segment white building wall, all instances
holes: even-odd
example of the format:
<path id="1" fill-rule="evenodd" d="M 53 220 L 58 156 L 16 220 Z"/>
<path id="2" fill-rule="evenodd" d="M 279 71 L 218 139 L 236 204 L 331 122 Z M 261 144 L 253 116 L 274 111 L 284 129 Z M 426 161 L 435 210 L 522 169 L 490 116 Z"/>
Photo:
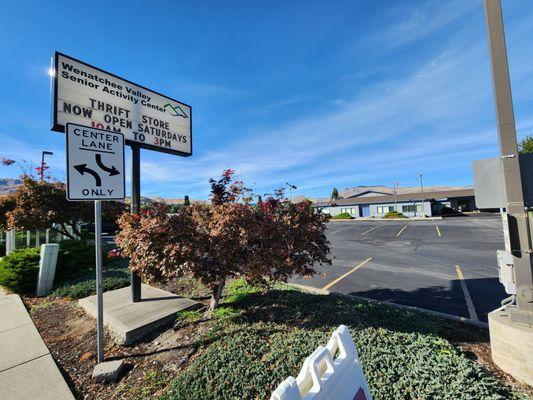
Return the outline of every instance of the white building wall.
<path id="1" fill-rule="evenodd" d="M 432 216 L 431 202 L 427 201 L 423 202 L 416 201 L 414 202 L 399 202 L 395 203 L 371 204 L 370 207 L 370 213 L 371 217 L 382 217 L 391 210 L 395 210 L 403 214 L 407 217 L 412 217 L 425 215 L 426 216 Z M 410 209 L 414 207 L 416 211 L 407 211 L 409 207 Z"/>
<path id="2" fill-rule="evenodd" d="M 359 217 L 359 206 L 357 205 L 350 205 L 346 206 L 332 206 L 324 207 L 322 208 L 322 212 L 330 215 L 333 216 L 337 215 L 341 213 L 345 212 L 349 213 L 352 217 L 356 218 Z"/>
<path id="3" fill-rule="evenodd" d="M 388 212 L 395 209 L 407 217 L 431 216 L 433 215 L 432 211 L 431 202 L 427 201 L 423 202 L 418 201 L 412 202 L 399 202 L 395 203 L 369 204 L 370 212 L 370 217 L 383 217 Z M 344 212 L 349 213 L 352 217 L 356 218 L 360 216 L 360 205 L 344 205 L 338 206 L 329 206 L 321 208 L 322 212 L 334 216 Z M 403 206 L 414 206 L 417 211 L 409 211 Z"/>

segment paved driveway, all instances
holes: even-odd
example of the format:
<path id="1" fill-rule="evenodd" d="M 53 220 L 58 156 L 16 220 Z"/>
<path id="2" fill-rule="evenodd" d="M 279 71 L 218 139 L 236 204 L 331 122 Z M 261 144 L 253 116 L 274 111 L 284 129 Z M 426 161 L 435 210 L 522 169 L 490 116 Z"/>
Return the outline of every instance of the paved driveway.
<path id="1" fill-rule="evenodd" d="M 294 279 L 292 282 L 338 292 L 414 306 L 470 318 L 487 321 L 487 313 L 500 306 L 500 301 L 507 296 L 498 280 L 498 269 L 496 259 L 496 250 L 504 248 L 500 215 L 491 216 L 459 217 L 434 221 L 368 221 L 330 222 L 328 229 L 328 237 L 332 245 L 333 265 L 318 268 L 318 274 L 309 279 Z"/>

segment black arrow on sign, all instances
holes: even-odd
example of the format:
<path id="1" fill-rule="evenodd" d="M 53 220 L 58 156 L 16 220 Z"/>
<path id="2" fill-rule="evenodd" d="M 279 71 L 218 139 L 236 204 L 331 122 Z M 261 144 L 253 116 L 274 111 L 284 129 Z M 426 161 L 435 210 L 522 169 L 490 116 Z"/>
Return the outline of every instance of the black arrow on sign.
<path id="1" fill-rule="evenodd" d="M 101 178 L 97 172 L 89 168 L 87 168 L 87 164 L 81 164 L 79 165 L 75 165 L 74 167 L 82 176 L 86 172 L 92 175 L 95 179 L 96 185 L 97 187 L 101 187 Z"/>
<path id="2" fill-rule="evenodd" d="M 104 165 L 101 158 L 101 154 L 96 154 L 95 157 L 97 165 L 103 170 L 109 173 L 109 176 L 112 176 L 120 174 L 120 172 L 113 166 L 110 168 Z"/>

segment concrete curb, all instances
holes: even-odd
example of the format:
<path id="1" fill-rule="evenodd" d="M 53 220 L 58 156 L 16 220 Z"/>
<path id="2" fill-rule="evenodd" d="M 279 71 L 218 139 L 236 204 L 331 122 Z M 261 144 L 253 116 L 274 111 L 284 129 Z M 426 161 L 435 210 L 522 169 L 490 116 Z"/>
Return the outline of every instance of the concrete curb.
<path id="1" fill-rule="evenodd" d="M 391 221 L 395 222 L 400 221 L 404 222 L 415 221 L 429 221 L 442 220 L 444 217 L 431 217 L 419 218 L 415 217 L 407 218 L 372 218 L 359 217 L 351 219 L 330 219 L 329 222 L 346 222 L 369 221 Z"/>
<path id="2" fill-rule="evenodd" d="M 409 306 L 390 302 L 377 300 L 354 295 L 349 295 L 337 292 L 331 292 L 327 290 L 312 287 L 298 284 L 288 283 L 289 286 L 314 294 L 325 295 L 334 294 L 367 302 L 372 303 L 386 305 L 397 308 L 421 312 L 447 319 L 465 323 L 479 327 L 488 330 L 488 323 L 454 315 L 431 310 L 421 308 L 413 306 Z"/>

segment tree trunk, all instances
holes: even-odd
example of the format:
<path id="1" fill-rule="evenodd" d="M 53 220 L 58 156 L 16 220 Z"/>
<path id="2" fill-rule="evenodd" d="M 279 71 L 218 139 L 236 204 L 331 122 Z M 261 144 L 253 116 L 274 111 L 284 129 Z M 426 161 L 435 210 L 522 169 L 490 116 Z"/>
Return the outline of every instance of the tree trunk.
<path id="1" fill-rule="evenodd" d="M 215 287 L 212 292 L 208 313 L 212 313 L 217 306 L 218 306 L 220 299 L 222 295 L 223 289 L 225 285 L 225 279 L 224 279 L 216 286 Z"/>

